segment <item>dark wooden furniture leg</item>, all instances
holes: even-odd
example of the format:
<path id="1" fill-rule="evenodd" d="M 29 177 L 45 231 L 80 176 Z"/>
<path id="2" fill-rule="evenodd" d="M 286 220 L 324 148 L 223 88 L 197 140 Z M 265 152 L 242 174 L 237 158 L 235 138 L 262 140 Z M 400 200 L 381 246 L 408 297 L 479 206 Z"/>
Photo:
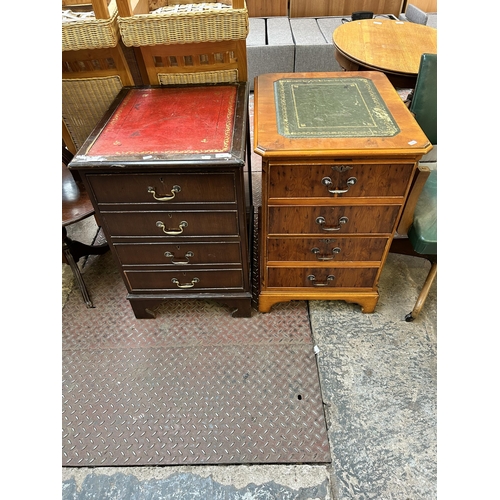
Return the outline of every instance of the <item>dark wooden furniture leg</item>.
<path id="1" fill-rule="evenodd" d="M 66 244 L 70 251 L 72 256 L 77 263 L 81 257 L 92 255 L 101 255 L 105 253 L 109 250 L 109 246 L 107 243 L 100 245 L 88 245 L 81 242 L 70 239 L 67 235 L 66 229 L 63 226 L 63 244 Z"/>
<path id="2" fill-rule="evenodd" d="M 242 318 L 247 317 L 251 317 L 252 309 L 251 298 L 245 299 L 230 299 L 220 300 L 230 307 L 235 307 L 236 309 L 231 313 L 233 318 L 234 317 Z"/>
<path id="3" fill-rule="evenodd" d="M 108 244 L 92 246 L 70 239 L 67 235 L 66 226 L 73 224 L 94 215 L 94 209 L 86 191 L 78 175 L 76 180 L 67 167 L 73 156 L 64 146 L 62 149 L 62 238 L 63 262 L 69 265 L 72 271 L 87 307 L 92 308 L 93 305 L 77 263 L 81 257 L 92 255 L 102 255 L 110 249 Z"/>
<path id="4" fill-rule="evenodd" d="M 92 255 L 100 255 L 105 253 L 110 249 L 108 244 L 92 246 L 84 244 L 80 242 L 72 240 L 67 236 L 67 231 L 64 226 L 62 229 L 62 239 L 63 259 L 70 267 L 80 290 L 85 303 L 90 308 L 94 307 L 89 295 L 79 268 L 78 266 L 78 262 L 81 257 Z"/>
<path id="5" fill-rule="evenodd" d="M 63 240 L 62 244 L 63 250 L 63 259 L 70 267 L 76 280 L 77 284 L 80 289 L 83 298 L 85 303 L 88 308 L 92 308 L 93 304 L 91 300 L 86 287 L 79 268 L 71 252 L 69 245 L 67 244 L 65 235 L 66 231 L 63 226 Z"/>

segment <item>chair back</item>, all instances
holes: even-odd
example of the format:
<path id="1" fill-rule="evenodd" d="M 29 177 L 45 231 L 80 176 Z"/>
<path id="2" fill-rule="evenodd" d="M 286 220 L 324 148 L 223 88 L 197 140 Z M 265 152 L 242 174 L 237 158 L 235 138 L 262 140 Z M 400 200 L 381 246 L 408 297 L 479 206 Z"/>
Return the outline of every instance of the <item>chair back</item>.
<path id="1" fill-rule="evenodd" d="M 76 13 L 82 9 L 88 12 L 90 7 L 95 16 L 62 23 L 62 129 L 63 141 L 67 147 L 74 155 L 81 146 L 123 86 L 134 85 L 134 78 L 129 64 L 132 60 L 133 51 L 125 52 L 120 41 L 118 22 L 118 9 L 116 0 L 62 0 L 63 9 Z"/>
<path id="2" fill-rule="evenodd" d="M 428 17 L 427 13 L 426 13 L 414 5 L 409 3 L 406 8 L 405 13 L 406 19 L 410 22 L 423 25 L 427 24 Z"/>
<path id="3" fill-rule="evenodd" d="M 437 54 L 426 54 L 421 55 L 420 66 L 412 100 L 409 109 L 414 115 L 416 120 L 433 146 L 437 144 Z"/>
<path id="4" fill-rule="evenodd" d="M 421 192 L 414 211 L 413 223 L 408 232 L 408 237 L 415 252 L 427 255 L 437 255 L 437 170 L 432 170 Z"/>
<path id="5" fill-rule="evenodd" d="M 118 10 L 118 23 L 124 46 L 136 48 L 135 52 L 144 82 L 150 85 L 203 84 L 248 81 L 246 43 L 249 27 L 248 11 L 245 0 L 226 0 L 219 2 L 212 0 L 159 0 L 153 10 L 162 6 L 167 10 L 163 12 L 150 13 L 148 0 L 117 0 Z"/>

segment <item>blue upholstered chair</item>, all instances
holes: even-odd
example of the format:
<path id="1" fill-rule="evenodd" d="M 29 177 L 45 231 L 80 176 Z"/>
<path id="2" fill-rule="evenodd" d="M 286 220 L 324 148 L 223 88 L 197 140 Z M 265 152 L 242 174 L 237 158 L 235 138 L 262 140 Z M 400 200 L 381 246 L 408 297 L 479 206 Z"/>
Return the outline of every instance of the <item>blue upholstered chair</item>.
<path id="1" fill-rule="evenodd" d="M 424 166 L 419 166 L 397 230 L 397 235 L 391 246 L 391 252 L 417 256 L 430 260 L 431 267 L 413 310 L 405 316 L 406 321 L 413 321 L 418 315 L 424 304 L 431 286 L 437 274 L 437 169 L 432 170 Z M 437 146 L 437 54 L 422 54 L 418 77 L 410 106 L 410 110 L 431 143 Z"/>

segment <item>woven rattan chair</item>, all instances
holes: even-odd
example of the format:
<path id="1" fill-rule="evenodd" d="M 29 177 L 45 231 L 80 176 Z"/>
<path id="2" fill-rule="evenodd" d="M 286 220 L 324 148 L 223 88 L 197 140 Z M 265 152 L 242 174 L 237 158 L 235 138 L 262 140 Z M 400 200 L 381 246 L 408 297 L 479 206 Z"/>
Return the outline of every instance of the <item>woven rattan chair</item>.
<path id="1" fill-rule="evenodd" d="M 100 120 L 123 86 L 123 81 L 118 74 L 113 76 L 105 77 L 63 79 L 62 86 L 62 105 L 63 139 L 68 148 L 75 154 Z"/>
<path id="2" fill-rule="evenodd" d="M 220 83 L 247 81 L 246 38 L 248 34 L 248 12 L 244 0 L 210 0 L 203 2 L 196 0 L 138 0 L 133 8 L 130 0 L 117 0 L 119 14 L 118 23 L 123 43 L 128 47 L 136 47 L 136 54 L 144 83 L 152 85 Z M 152 13 L 154 8 L 160 6 L 169 10 L 164 13 Z"/>
<path id="3" fill-rule="evenodd" d="M 117 20 L 118 12 L 115 0 L 111 1 L 108 6 L 107 0 L 91 0 L 96 18 L 70 23 L 63 23 L 62 36 L 62 134 L 64 143 L 72 153 L 76 153 L 123 86 L 134 85 L 134 80 L 121 45 Z M 71 0 L 70 4 L 72 8 L 78 0 Z M 81 3 L 89 4 L 89 0 L 81 0 Z"/>

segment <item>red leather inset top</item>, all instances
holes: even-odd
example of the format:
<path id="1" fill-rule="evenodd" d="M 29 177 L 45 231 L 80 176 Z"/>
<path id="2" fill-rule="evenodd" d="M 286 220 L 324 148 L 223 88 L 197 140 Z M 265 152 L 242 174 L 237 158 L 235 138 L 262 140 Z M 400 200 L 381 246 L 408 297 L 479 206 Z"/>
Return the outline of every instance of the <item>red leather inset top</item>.
<path id="1" fill-rule="evenodd" d="M 148 89 L 132 89 L 125 98 L 88 152 L 92 156 L 167 154 L 228 152 L 231 146 L 236 98 L 236 86 L 206 86 L 177 88 L 171 87 Z"/>

